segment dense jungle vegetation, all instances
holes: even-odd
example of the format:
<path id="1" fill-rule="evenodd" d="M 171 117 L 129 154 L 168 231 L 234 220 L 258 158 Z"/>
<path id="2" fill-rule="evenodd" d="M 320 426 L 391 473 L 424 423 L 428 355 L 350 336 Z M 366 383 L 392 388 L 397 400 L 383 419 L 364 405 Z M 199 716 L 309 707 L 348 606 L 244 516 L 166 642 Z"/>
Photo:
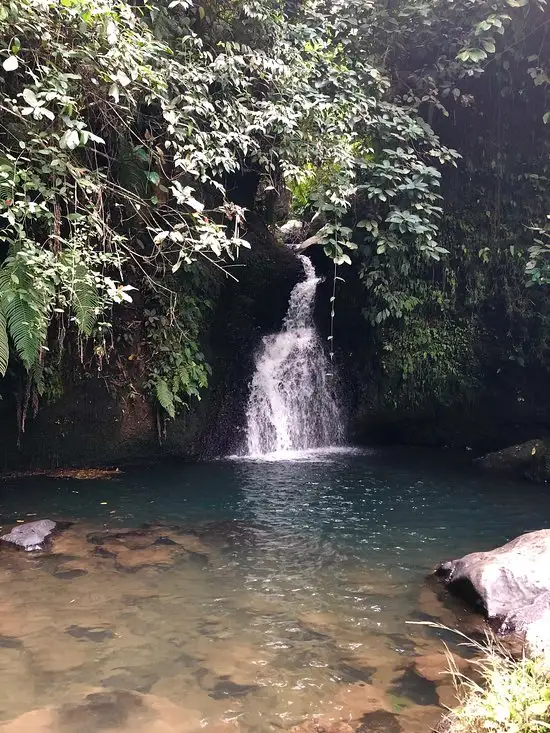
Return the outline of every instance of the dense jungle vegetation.
<path id="1" fill-rule="evenodd" d="M 488 368 L 547 368 L 550 325 L 547 286 L 550 281 L 549 157 L 550 147 L 550 15 L 544 0 L 349 0 L 336 2 L 289 0 L 10 0 L 0 5 L 0 217 L 0 369 L 2 390 L 17 391 L 20 428 L 30 409 L 60 397 L 67 381 L 98 373 L 122 394 L 146 393 L 167 420 L 206 389 L 210 370 L 202 347 L 223 289 L 240 278 L 239 257 L 255 243 L 247 234 L 250 218 L 259 216 L 274 234 L 284 218 L 302 218 L 322 239 L 327 273 L 337 278 L 336 321 L 331 350 L 336 352 L 350 312 L 364 324 L 349 341 L 365 343 L 346 364 L 361 374 L 367 350 L 389 405 L 411 408 L 428 402 L 446 404 L 471 399 Z"/>

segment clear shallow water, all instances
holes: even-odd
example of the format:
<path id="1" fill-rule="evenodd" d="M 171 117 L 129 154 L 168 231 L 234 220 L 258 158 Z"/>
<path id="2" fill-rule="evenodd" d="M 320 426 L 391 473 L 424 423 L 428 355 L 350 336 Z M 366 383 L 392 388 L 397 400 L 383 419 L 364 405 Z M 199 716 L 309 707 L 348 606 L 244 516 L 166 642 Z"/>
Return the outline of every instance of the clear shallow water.
<path id="1" fill-rule="evenodd" d="M 0 656 L 0 718 L 5 721 L 46 706 L 75 704 L 77 709 L 53 724 L 44 710 L 3 731 L 85 733 L 103 730 L 142 731 L 130 713 L 117 713 L 130 703 L 120 690 L 141 692 L 140 705 L 155 708 L 143 731 L 239 730 L 257 733 L 287 729 L 310 715 L 367 723 L 372 715 L 380 730 L 426 731 L 437 720 L 439 703 L 450 703 L 449 686 L 438 674 L 445 664 L 438 632 L 405 623 L 412 619 L 440 618 L 448 624 L 471 621 L 462 607 L 442 604 L 424 578 L 437 561 L 499 544 L 524 531 L 549 526 L 550 495 L 545 488 L 481 476 L 448 455 L 405 451 L 334 451 L 287 455 L 285 460 L 230 460 L 198 465 L 163 465 L 131 471 L 112 480 L 28 479 L 3 482 L 0 495 L 2 526 L 37 517 L 63 518 L 77 522 L 55 544 L 53 553 L 37 558 L 1 549 Z M 110 691 L 111 718 L 85 726 L 92 711 L 75 703 L 91 690 Z M 138 528 L 145 523 L 164 523 L 144 536 L 115 538 L 100 534 L 105 529 Z"/>

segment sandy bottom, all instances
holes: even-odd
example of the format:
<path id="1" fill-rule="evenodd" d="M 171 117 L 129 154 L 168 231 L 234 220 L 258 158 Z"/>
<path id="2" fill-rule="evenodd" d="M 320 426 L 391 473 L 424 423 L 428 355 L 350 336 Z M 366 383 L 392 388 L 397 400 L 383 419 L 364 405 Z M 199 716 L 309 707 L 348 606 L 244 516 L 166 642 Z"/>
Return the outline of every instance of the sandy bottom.
<path id="1" fill-rule="evenodd" d="M 112 531 L 77 523 L 57 536 L 46 554 L 30 555 L 4 548 L 0 549 L 0 721 L 0 733 L 213 733 L 218 732 L 265 733 L 296 728 L 296 732 L 427 733 L 454 698 L 441 640 L 430 628 L 406 625 L 395 600 L 403 591 L 390 579 L 350 564 L 335 578 L 319 574 L 311 584 L 271 588 L 265 577 L 251 575 L 241 557 L 254 550 L 254 529 L 227 521 L 184 530 L 165 526 Z M 428 586 L 416 588 L 413 619 L 440 619 L 452 625 L 456 619 Z"/>

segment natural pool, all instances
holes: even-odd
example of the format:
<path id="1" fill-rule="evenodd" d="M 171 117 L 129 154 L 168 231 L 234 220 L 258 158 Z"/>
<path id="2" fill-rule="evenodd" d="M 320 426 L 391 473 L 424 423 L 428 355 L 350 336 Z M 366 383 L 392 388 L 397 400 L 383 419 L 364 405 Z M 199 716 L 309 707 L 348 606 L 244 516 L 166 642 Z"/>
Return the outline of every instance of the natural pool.
<path id="1" fill-rule="evenodd" d="M 230 460 L 201 464 L 162 465 L 132 470 L 111 480 L 34 479 L 4 480 L 0 491 L 2 526 L 39 517 L 76 521 L 58 540 L 53 554 L 30 556 L 4 549 L 0 550 L 0 720 L 17 721 L 0 726 L 3 733 L 96 733 L 103 731 L 162 733 L 238 730 L 249 733 L 286 730 L 309 716 L 349 720 L 360 731 L 428 731 L 440 713 L 439 704 L 452 703 L 451 686 L 438 673 L 444 666 L 441 633 L 406 621 L 441 617 L 448 624 L 472 621 L 460 605 L 442 604 L 424 578 L 438 560 L 498 545 L 522 532 L 548 526 L 550 495 L 543 487 L 483 476 L 450 455 L 394 450 L 334 451 L 299 454 L 292 460 Z M 143 535 L 108 535 L 104 529 L 138 528 L 147 523 L 156 525 Z"/>

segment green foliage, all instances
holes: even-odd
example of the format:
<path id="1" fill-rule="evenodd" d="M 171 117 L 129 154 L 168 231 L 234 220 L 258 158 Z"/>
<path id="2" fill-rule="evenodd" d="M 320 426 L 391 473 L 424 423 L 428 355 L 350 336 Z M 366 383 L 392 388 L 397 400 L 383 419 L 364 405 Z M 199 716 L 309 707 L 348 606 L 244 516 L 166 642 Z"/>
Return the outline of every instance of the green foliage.
<path id="1" fill-rule="evenodd" d="M 460 645 L 469 648 L 471 672 L 463 673 L 446 644 L 445 653 L 448 663 L 447 673 L 451 678 L 456 691 L 457 705 L 441 720 L 441 726 L 450 733 L 481 733 L 488 730 L 497 733 L 543 733 L 550 728 L 550 668 L 547 654 L 541 639 L 532 638 L 520 657 L 513 654 L 509 644 L 504 643 L 489 629 L 481 641 L 473 639 L 462 632 L 437 623 L 429 622 L 410 622 L 456 635 L 460 640 Z"/>
<path id="2" fill-rule="evenodd" d="M 202 258 L 219 268 L 247 244 L 240 235 L 245 213 L 230 201 L 224 186 L 227 175 L 254 169 L 277 184 L 281 177 L 299 182 L 322 170 L 311 196 L 312 208 L 327 218 L 325 251 L 338 263 L 348 263 L 355 247 L 344 220 L 364 178 L 376 177 L 366 196 L 382 198 L 384 187 L 392 198 L 400 166 L 422 177 L 422 156 L 437 162 L 454 159 L 424 123 L 387 101 L 388 82 L 364 55 L 351 61 L 339 37 L 339 12 L 305 3 L 290 23 L 277 3 L 262 2 L 202 5 L 199 14 L 191 3 L 159 0 L 151 6 L 105 0 L 11 0 L 0 9 L 0 47 L 3 51 L 2 112 L 7 124 L 0 132 L 0 213 L 6 224 L 1 238 L 12 254 L 1 265 L 10 280 L 16 257 L 24 256 L 33 260 L 17 294 L 4 299 L 4 311 L 15 352 L 29 372 L 48 349 L 48 325 L 58 317 L 84 336 L 104 338 L 103 312 L 132 301 L 131 289 L 149 287 L 165 295 L 165 276 Z M 155 358 L 162 352 L 165 360 L 150 388 L 169 413 L 181 394 L 193 395 L 207 381 L 191 310 L 174 317 L 164 309 L 167 346 L 151 341 Z M 430 258 L 436 251 L 432 236 L 438 212 L 422 192 L 432 195 L 439 182 L 431 175 L 413 200 L 401 198 L 375 218 L 385 239 L 405 226 L 410 245 Z M 180 332 L 194 334 L 185 344 L 180 341 Z"/>
<path id="3" fill-rule="evenodd" d="M 543 733 L 550 728 L 550 672 L 546 658 L 542 655 L 531 658 L 525 656 L 515 660 L 497 641 L 482 648 L 482 656 L 476 663 L 476 667 L 482 679 L 480 683 L 461 676 L 455 673 L 460 703 L 458 707 L 451 715 L 450 733 L 480 733 L 484 731 L 492 731 L 500 733 Z"/>
<path id="4" fill-rule="evenodd" d="M 526 226 L 547 214 L 550 141 L 544 127 L 549 49 L 544 3 L 470 0 L 422 2 L 398 1 L 366 5 L 360 2 L 342 3 L 340 10 L 340 41 L 347 44 L 348 56 L 359 57 L 369 48 L 371 57 L 383 57 L 393 103 L 409 109 L 403 131 L 415 108 L 442 140 L 460 154 L 455 167 L 431 165 L 422 148 L 428 141 L 424 134 L 411 144 L 424 168 L 419 175 L 411 175 L 411 161 L 389 152 L 391 145 L 376 145 L 365 180 L 367 195 L 360 189 L 346 222 L 358 247 L 354 262 L 365 286 L 363 313 L 375 330 L 373 337 L 392 395 L 388 398 L 393 406 L 451 402 L 468 396 L 476 386 L 476 376 L 483 378 L 513 361 L 518 365 L 547 365 L 550 324 L 547 297 L 542 289 L 525 290 L 525 267 L 530 279 L 545 285 L 547 252 L 545 231 L 537 231 L 535 244 Z M 373 171 L 398 168 L 388 187 L 376 181 Z M 348 33 L 352 27 L 361 27 L 361 34 Z"/>
<path id="5" fill-rule="evenodd" d="M 472 324 L 462 324 L 439 318 L 426 318 L 416 314 L 405 318 L 400 329 L 390 329 L 384 340 L 382 362 L 384 372 L 385 400 L 391 407 L 414 408 L 424 408 L 436 405 L 448 405 L 471 398 L 477 383 L 478 361 L 475 354 L 476 332 Z"/>
<path id="6" fill-rule="evenodd" d="M 160 405 L 166 412 L 170 418 L 174 418 L 175 416 L 174 394 L 165 380 L 159 377 L 155 380 L 154 384 L 156 397 Z"/>
<path id="7" fill-rule="evenodd" d="M 170 418 L 174 418 L 178 410 L 192 397 L 200 399 L 201 390 L 207 386 L 210 369 L 199 346 L 201 336 L 205 333 L 212 305 L 211 300 L 205 296 L 204 281 L 201 281 L 202 290 L 200 295 L 193 291 L 197 285 L 187 277 L 182 284 L 174 283 L 174 289 L 178 295 L 167 303 L 157 297 L 155 304 L 144 311 L 145 350 L 149 357 L 146 366 L 147 387 L 156 397 L 160 405 Z"/>
<path id="8" fill-rule="evenodd" d="M 37 252 L 31 245 L 7 257 L 0 271 L 0 308 L 5 326 L 0 333 L 2 343 L 0 347 L 4 353 L 8 352 L 7 333 L 11 337 L 18 355 L 29 371 L 40 359 L 42 346 L 45 344 L 50 311 L 53 305 L 55 294 L 55 284 L 53 274 L 48 267 L 49 253 Z M 7 358 L 3 361 L 7 367 Z"/>
<path id="9" fill-rule="evenodd" d="M 488 313 L 497 280 L 515 297 L 517 283 L 525 277 L 525 222 L 541 221 L 540 203 L 548 178 L 544 137 L 526 151 L 516 149 L 517 128 L 506 104 L 528 99 L 531 118 L 543 123 L 548 76 L 546 38 L 541 35 L 542 0 L 364 2 L 360 0 L 299 3 L 292 12 L 279 0 L 192 3 L 188 0 L 156 0 L 148 4 L 117 0 L 9 0 L 0 7 L 0 216 L 4 225 L 0 237 L 0 375 L 18 361 L 40 383 L 65 337 L 78 339 L 80 360 L 87 370 L 110 361 L 105 376 L 119 382 L 124 361 L 106 345 L 110 328 L 118 350 L 123 343 L 145 363 L 145 387 L 170 417 L 207 384 L 208 372 L 201 345 L 209 321 L 207 271 L 223 271 L 247 243 L 242 235 L 247 213 L 231 199 L 227 181 L 254 172 L 269 187 L 290 186 L 300 214 L 323 221 L 324 252 L 338 265 L 352 265 L 364 286 L 363 314 L 374 327 L 398 332 L 407 383 L 431 385 L 437 395 L 462 389 L 450 363 L 465 365 L 471 313 L 476 306 Z M 532 281 L 546 283 L 541 232 L 527 266 Z M 471 234 L 470 241 L 446 236 L 445 203 Z M 519 354 L 525 340 L 509 295 L 505 320 Z M 443 298 L 434 318 L 428 291 L 433 287 Z M 431 354 L 432 382 L 420 366 L 420 354 Z M 461 291 L 461 281 L 474 286 L 477 303 Z M 462 202 L 464 181 L 468 181 L 468 212 Z M 412 331 L 406 340 L 399 319 Z M 460 120 L 450 134 L 445 124 Z M 189 286 L 194 272 L 200 285 Z M 429 388 L 416 389 L 420 400 Z"/>
<path id="10" fill-rule="evenodd" d="M 534 243 L 529 249 L 529 260 L 526 265 L 526 271 L 529 278 L 528 285 L 546 285 L 550 284 L 550 215 L 548 215 L 545 227 L 532 227 L 532 230 L 535 234 Z"/>

